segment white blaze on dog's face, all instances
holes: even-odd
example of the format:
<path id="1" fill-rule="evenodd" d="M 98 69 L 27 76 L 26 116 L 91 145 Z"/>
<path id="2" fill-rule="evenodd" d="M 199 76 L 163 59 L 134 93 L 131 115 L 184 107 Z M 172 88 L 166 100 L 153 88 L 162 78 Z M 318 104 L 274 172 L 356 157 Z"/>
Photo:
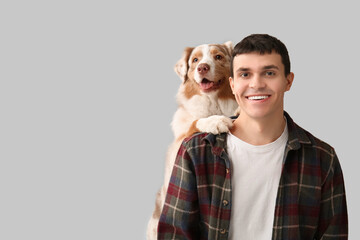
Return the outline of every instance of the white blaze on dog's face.
<path id="1" fill-rule="evenodd" d="M 213 95 L 215 94 L 218 99 L 234 99 L 228 80 L 230 76 L 230 60 L 233 49 L 233 45 L 231 41 L 229 41 L 222 44 L 205 44 L 195 47 L 186 47 L 183 52 L 182 56 L 175 65 L 174 69 L 178 76 L 179 76 L 183 83 L 178 93 L 178 97 L 181 98 L 189 99 L 196 95 L 210 94 Z"/>
<path id="2" fill-rule="evenodd" d="M 214 91 L 219 89 L 228 80 L 227 78 L 230 66 L 229 64 L 230 60 L 230 52 L 226 45 L 218 44 L 205 44 L 194 48 L 190 55 L 188 62 L 189 69 L 188 70 L 188 77 L 196 82 L 199 86 L 201 91 L 206 93 Z"/>
<path id="3" fill-rule="evenodd" d="M 215 70 L 215 61 L 212 56 L 210 50 L 211 47 L 208 45 L 202 45 L 193 50 L 193 51 L 190 57 L 188 64 L 190 67 L 190 72 L 192 71 L 194 73 L 193 78 L 198 84 L 201 84 L 203 79 L 208 79 L 209 81 L 213 81 Z M 216 57 L 221 58 L 224 57 L 219 54 Z M 205 85 L 211 85 L 209 84 L 202 84 Z"/>

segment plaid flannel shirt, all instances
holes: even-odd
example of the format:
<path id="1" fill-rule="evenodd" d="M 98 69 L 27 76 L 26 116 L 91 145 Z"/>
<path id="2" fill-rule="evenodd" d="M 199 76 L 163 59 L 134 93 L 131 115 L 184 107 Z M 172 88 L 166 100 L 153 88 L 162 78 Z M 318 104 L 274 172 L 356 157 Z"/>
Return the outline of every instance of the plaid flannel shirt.
<path id="1" fill-rule="evenodd" d="M 285 152 L 283 167 L 277 194 L 276 205 L 274 211 L 274 218 L 272 240 L 311 240 L 315 239 L 330 240 L 343 240 L 348 239 L 348 229 L 347 210 L 343 177 L 341 168 L 334 149 L 295 124 L 288 114 L 283 112 L 287 119 L 289 136 Z M 205 133 L 199 133 L 183 141 L 177 155 L 158 227 L 158 239 L 228 239 L 232 196 L 231 187 L 231 166 L 226 150 L 226 133 L 216 135 Z"/>

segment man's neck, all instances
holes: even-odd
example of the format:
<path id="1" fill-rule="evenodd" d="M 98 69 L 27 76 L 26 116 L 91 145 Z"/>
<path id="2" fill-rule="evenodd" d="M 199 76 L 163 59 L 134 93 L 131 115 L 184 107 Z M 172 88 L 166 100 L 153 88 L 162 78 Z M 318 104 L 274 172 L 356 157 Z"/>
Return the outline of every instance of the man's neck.
<path id="1" fill-rule="evenodd" d="M 285 127 L 286 122 L 283 114 L 277 114 L 277 115 L 262 119 L 256 119 L 250 118 L 245 115 L 241 116 L 241 112 L 239 116 L 234 122 L 234 124 L 231 130 L 231 133 L 243 141 L 248 143 L 252 145 L 264 145 L 272 142 L 279 138 L 283 132 Z"/>

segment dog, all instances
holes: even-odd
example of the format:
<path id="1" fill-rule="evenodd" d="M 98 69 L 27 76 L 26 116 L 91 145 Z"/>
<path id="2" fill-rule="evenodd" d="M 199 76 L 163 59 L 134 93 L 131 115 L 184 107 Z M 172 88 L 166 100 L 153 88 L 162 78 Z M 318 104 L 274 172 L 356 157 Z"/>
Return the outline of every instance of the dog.
<path id="1" fill-rule="evenodd" d="M 230 71 L 230 63 L 233 46 L 232 42 L 229 41 L 222 44 L 205 44 L 194 47 L 188 47 L 184 49 L 182 57 L 175 65 L 174 70 L 181 79 L 182 83 L 179 88 L 176 96 L 178 104 L 178 108 L 175 113 L 171 124 L 174 135 L 174 141 L 169 147 L 167 154 L 165 166 L 164 183 L 157 195 L 155 209 L 148 224 L 147 233 L 147 240 L 157 239 L 157 228 L 159 219 L 165 199 L 167 189 L 177 152 L 183 140 L 188 137 L 197 132 L 208 132 L 216 134 L 229 131 L 232 126 L 232 120 L 228 117 L 238 114 L 240 110 L 233 94 L 229 83 Z"/>

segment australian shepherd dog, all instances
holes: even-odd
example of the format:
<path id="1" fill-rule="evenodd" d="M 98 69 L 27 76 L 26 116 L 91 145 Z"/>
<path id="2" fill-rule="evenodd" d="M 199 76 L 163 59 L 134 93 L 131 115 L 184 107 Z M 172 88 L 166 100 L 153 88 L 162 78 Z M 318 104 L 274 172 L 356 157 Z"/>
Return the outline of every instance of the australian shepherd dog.
<path id="1" fill-rule="evenodd" d="M 157 194 L 155 208 L 152 216 L 148 224 L 147 235 L 147 240 L 152 240 L 157 239 L 157 228 L 159 219 L 165 199 L 167 189 L 177 152 L 183 140 L 189 136 L 196 132 L 210 132 L 215 134 L 223 132 L 227 132 L 232 125 L 232 121 L 229 117 L 239 112 L 237 103 L 235 99 L 229 84 L 230 70 L 230 61 L 233 48 L 233 44 L 230 41 L 223 44 L 205 44 L 195 47 L 189 47 L 185 48 L 182 58 L 175 64 L 175 71 L 182 81 L 177 94 L 178 108 L 173 117 L 172 128 L 174 135 L 174 141 L 169 147 L 166 159 L 164 181 L 163 185 Z"/>

